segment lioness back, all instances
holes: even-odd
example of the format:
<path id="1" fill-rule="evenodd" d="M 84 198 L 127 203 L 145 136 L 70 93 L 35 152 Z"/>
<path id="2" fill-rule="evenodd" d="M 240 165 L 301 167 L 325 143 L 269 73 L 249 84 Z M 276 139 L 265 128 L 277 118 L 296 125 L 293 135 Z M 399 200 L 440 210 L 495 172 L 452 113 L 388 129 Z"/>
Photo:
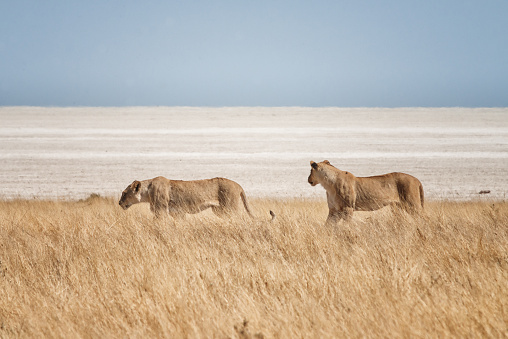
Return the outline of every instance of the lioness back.
<path id="1" fill-rule="evenodd" d="M 226 178 L 216 177 L 217 178 L 188 181 L 176 180 L 169 180 L 173 197 L 178 197 L 183 201 L 190 201 L 197 202 L 216 201 L 218 205 L 222 201 L 232 200 L 233 196 L 240 199 L 240 195 L 243 190 L 241 186 L 235 182 Z"/>
<path id="2" fill-rule="evenodd" d="M 356 180 L 360 183 L 357 187 L 362 191 L 366 192 L 366 199 L 373 201 L 380 201 L 385 200 L 385 202 L 391 201 L 395 203 L 406 205 L 411 208 L 418 209 L 423 208 L 424 199 L 423 196 L 423 187 L 420 181 L 415 177 L 405 173 L 397 172 L 387 173 L 387 174 L 365 177 L 357 177 Z"/>

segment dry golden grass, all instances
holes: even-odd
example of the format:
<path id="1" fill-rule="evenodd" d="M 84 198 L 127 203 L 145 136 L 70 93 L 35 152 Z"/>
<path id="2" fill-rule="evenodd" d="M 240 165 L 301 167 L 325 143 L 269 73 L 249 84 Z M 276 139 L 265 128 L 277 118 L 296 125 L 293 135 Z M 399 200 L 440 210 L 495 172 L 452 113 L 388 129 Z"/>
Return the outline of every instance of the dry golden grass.
<path id="1" fill-rule="evenodd" d="M 224 338 L 437 337 L 507 337 L 508 331 L 508 202 L 431 202 L 426 204 L 426 215 L 413 217 L 402 212 L 381 211 L 356 215 L 351 223 L 332 228 L 323 226 L 327 213 L 326 202 L 309 200 L 252 200 L 251 204 L 259 220 L 220 221 L 206 212 L 175 225 L 153 220 L 147 205 L 137 205 L 124 212 L 114 200 L 96 197 L 80 202 L 36 201 L 0 201 L 0 337 L 53 337 L 92 338 L 155 337 Z M 269 208 L 279 215 L 274 224 L 267 222 Z"/>

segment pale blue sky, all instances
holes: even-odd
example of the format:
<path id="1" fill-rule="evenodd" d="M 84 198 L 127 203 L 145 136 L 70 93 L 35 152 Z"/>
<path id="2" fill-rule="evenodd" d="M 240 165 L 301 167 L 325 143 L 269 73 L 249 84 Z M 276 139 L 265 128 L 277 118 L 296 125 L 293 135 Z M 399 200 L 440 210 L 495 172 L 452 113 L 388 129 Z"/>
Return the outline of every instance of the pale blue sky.
<path id="1" fill-rule="evenodd" d="M 85 106 L 177 105 L 198 106 L 373 106 L 386 107 L 415 106 L 508 106 L 508 0 L 379 1 L 375 0 L 327 1 L 258 1 L 101 1 L 91 0 L 81 1 L 0 0 L 0 105 Z"/>

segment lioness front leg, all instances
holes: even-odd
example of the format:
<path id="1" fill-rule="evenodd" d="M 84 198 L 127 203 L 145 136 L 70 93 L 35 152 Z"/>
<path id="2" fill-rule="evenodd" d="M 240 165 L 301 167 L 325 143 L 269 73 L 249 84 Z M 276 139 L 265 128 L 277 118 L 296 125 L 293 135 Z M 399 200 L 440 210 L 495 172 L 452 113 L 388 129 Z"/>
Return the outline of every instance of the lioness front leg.
<path id="1" fill-rule="evenodd" d="M 173 217 L 172 218 L 174 223 L 176 224 L 176 223 L 185 219 L 185 213 L 171 212 L 170 211 L 169 216 Z"/>
<path id="2" fill-rule="evenodd" d="M 341 219 L 337 214 L 333 213 L 329 213 L 329 214 L 325 223 L 326 226 L 332 226 L 338 223 L 340 220 Z"/>
<path id="3" fill-rule="evenodd" d="M 163 215 L 167 214 L 167 208 L 164 206 L 157 205 L 153 204 L 150 204 L 150 209 L 153 214 L 154 214 L 154 218 L 157 219 L 161 218 Z"/>
<path id="4" fill-rule="evenodd" d="M 337 223 L 341 220 L 350 221 L 352 217 L 353 212 L 353 208 L 345 208 L 341 210 L 335 209 L 331 209 L 329 210 L 329 214 L 327 219 L 325 225 L 333 225 Z"/>
<path id="5" fill-rule="evenodd" d="M 168 219 L 173 219 L 173 223 L 176 223 L 177 221 L 185 218 L 185 213 L 183 213 L 177 209 L 174 209 L 170 207 L 160 204 L 153 204 L 155 205 L 150 205 L 150 208 L 154 215 L 154 219 L 159 221 Z"/>
<path id="6" fill-rule="evenodd" d="M 342 216 L 340 217 L 346 221 L 350 221 L 352 219 L 353 211 L 354 211 L 353 208 L 349 207 L 347 207 L 342 210 L 343 211 L 339 211 L 339 214 Z"/>
<path id="7" fill-rule="evenodd" d="M 330 208 L 329 211 L 329 212 L 325 225 L 330 225 L 332 226 L 339 222 L 342 218 L 342 217 L 338 210 L 334 208 Z"/>

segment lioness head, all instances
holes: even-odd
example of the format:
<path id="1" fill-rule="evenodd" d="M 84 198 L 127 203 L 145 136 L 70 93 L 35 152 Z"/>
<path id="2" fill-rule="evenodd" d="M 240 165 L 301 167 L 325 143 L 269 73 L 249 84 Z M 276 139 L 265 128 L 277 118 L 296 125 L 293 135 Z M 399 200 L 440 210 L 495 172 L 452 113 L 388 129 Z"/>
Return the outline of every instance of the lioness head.
<path id="1" fill-rule="evenodd" d="M 125 210 L 134 204 L 139 203 L 141 200 L 141 195 L 140 190 L 141 186 L 141 182 L 140 182 L 136 180 L 125 189 L 122 193 L 122 195 L 119 201 L 119 205 Z"/>
<path id="2" fill-rule="evenodd" d="M 330 162 L 327 160 L 322 161 L 324 162 L 319 163 L 313 162 L 315 161 L 310 161 L 311 168 L 311 172 L 308 178 L 308 182 L 313 186 L 315 186 L 320 183 L 320 171 L 322 166 L 325 165 L 330 165 Z"/>

